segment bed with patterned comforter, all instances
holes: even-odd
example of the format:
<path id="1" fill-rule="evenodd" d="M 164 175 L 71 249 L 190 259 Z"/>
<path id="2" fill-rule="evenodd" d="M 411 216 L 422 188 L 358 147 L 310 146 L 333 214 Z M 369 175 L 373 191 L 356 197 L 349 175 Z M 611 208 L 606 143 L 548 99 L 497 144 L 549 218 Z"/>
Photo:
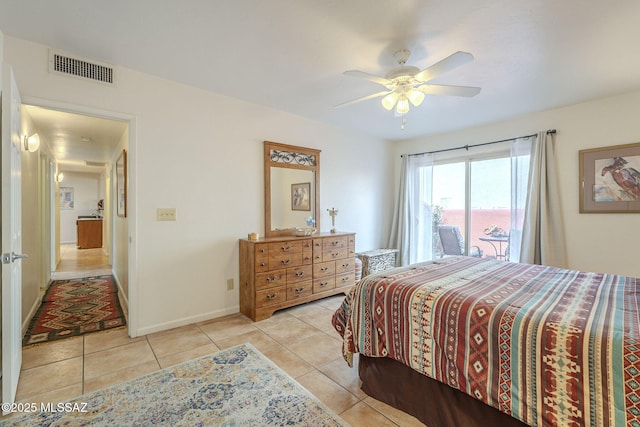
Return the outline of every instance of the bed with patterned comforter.
<path id="1" fill-rule="evenodd" d="M 452 257 L 395 269 L 365 277 L 351 291 L 333 317 L 333 326 L 343 337 L 343 354 L 350 365 L 354 352 L 367 356 L 392 358 L 427 376 L 453 387 L 532 426 L 640 426 L 640 317 L 639 279 L 616 275 L 581 272 L 542 266 L 466 257 Z"/>

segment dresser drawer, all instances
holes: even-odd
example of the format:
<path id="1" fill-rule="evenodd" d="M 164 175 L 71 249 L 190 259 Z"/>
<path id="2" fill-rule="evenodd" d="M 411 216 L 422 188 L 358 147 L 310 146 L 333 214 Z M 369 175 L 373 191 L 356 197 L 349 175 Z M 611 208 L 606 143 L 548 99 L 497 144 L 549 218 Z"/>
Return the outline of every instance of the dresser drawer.
<path id="1" fill-rule="evenodd" d="M 256 307 L 258 308 L 272 305 L 287 301 L 287 286 L 280 286 L 274 288 L 262 290 L 256 292 Z"/>
<path id="2" fill-rule="evenodd" d="M 275 287 L 281 285 L 286 285 L 286 269 L 277 270 L 271 271 L 264 273 L 256 273 L 255 285 L 256 289 L 262 289 Z"/>
<path id="3" fill-rule="evenodd" d="M 301 298 L 312 295 L 313 290 L 312 285 L 312 281 L 304 281 L 306 282 L 301 282 L 287 285 L 287 301 L 289 301 Z"/>
<path id="4" fill-rule="evenodd" d="M 298 266 L 302 265 L 302 251 L 297 253 L 283 254 L 269 257 L 269 269 L 271 270 L 280 268 L 284 268 Z"/>
<path id="5" fill-rule="evenodd" d="M 268 256 L 263 258 L 256 258 L 255 265 L 255 271 L 258 272 L 264 272 L 269 271 L 269 260 Z"/>
<path id="6" fill-rule="evenodd" d="M 355 258 L 351 257 L 349 257 L 336 261 L 335 262 L 336 265 L 335 270 L 336 274 L 340 274 L 354 272 L 355 270 Z"/>
<path id="7" fill-rule="evenodd" d="M 323 250 L 325 250 L 333 248 L 346 248 L 348 245 L 348 240 L 347 236 L 335 236 L 337 237 L 332 237 L 323 239 Z"/>
<path id="8" fill-rule="evenodd" d="M 303 265 L 312 264 L 313 262 L 313 253 L 311 249 L 303 249 L 302 256 L 302 263 Z"/>
<path id="9" fill-rule="evenodd" d="M 343 259 L 348 257 L 349 252 L 349 248 L 345 247 L 339 248 L 327 248 L 323 250 L 322 260 L 325 262 L 333 260 Z"/>
<path id="10" fill-rule="evenodd" d="M 288 268 L 286 271 L 287 280 L 287 284 L 295 283 L 303 281 L 312 280 L 312 271 L 313 267 L 310 265 L 306 266 L 301 266 L 293 268 Z"/>
<path id="11" fill-rule="evenodd" d="M 336 279 L 335 277 L 336 283 L 336 288 L 338 288 L 355 284 L 355 272 L 351 272 L 351 273 L 342 274 L 340 275 L 336 275 Z"/>
<path id="12" fill-rule="evenodd" d="M 282 242 L 272 243 L 268 244 L 269 250 L 269 256 L 271 257 L 289 254 L 294 253 L 302 253 L 303 243 L 302 241 L 286 241 Z"/>
<path id="13" fill-rule="evenodd" d="M 330 277 L 326 277 L 313 280 L 313 294 L 318 293 L 326 291 L 335 288 L 335 275 Z"/>
<path id="14" fill-rule="evenodd" d="M 328 261 L 330 262 L 315 263 L 313 266 L 313 275 L 314 279 L 319 278 L 335 275 L 336 269 L 336 261 Z"/>
<path id="15" fill-rule="evenodd" d="M 312 253 L 314 262 L 322 262 L 323 250 L 323 239 L 315 239 L 313 240 L 313 244 Z"/>
<path id="16" fill-rule="evenodd" d="M 263 244 L 256 244 L 254 250 L 255 258 L 258 259 L 264 257 L 268 258 L 269 254 L 269 245 L 265 243 L 261 243 Z"/>

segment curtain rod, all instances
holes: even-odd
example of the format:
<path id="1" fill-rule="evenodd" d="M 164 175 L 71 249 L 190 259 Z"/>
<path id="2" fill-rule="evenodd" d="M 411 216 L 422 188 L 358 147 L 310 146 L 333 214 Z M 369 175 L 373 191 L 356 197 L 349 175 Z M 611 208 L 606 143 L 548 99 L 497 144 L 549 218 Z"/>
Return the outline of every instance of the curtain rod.
<path id="1" fill-rule="evenodd" d="M 477 147 L 509 141 L 521 138 L 527 138 L 538 135 L 537 133 L 533 134 L 511 138 L 495 141 L 471 145 L 467 145 L 451 148 L 431 151 L 412 154 L 408 154 L 408 156 L 417 156 L 421 155 L 438 153 L 462 149 L 469 150 L 469 148 Z M 555 134 L 557 130 L 552 129 L 545 132 L 548 134 Z"/>

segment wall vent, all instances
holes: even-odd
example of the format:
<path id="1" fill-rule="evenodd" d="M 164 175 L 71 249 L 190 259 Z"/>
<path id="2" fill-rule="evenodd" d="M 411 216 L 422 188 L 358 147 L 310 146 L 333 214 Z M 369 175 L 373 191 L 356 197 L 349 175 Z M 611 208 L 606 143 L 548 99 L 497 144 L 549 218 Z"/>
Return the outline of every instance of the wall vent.
<path id="1" fill-rule="evenodd" d="M 53 72 L 90 80 L 110 85 L 115 83 L 114 67 L 110 64 L 100 63 L 69 55 L 54 51 L 49 51 L 49 70 Z"/>
<path id="2" fill-rule="evenodd" d="M 88 166 L 104 167 L 106 164 L 105 162 L 101 162 L 89 161 L 85 160 L 85 165 Z"/>

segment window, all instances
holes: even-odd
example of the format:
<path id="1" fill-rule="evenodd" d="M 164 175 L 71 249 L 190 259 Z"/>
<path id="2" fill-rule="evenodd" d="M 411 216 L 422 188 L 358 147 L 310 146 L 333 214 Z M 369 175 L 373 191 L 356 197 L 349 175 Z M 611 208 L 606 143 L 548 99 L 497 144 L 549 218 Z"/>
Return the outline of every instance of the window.
<path id="1" fill-rule="evenodd" d="M 528 155 L 523 158 L 512 157 L 509 150 L 487 154 L 454 158 L 439 161 L 435 158 L 432 168 L 431 189 L 421 188 L 421 193 L 431 193 L 432 216 L 434 235 L 432 241 L 431 259 L 443 257 L 444 251 L 437 232 L 438 225 L 449 225 L 458 227 L 465 243 L 465 254 L 505 260 L 509 258 L 509 236 L 514 228 L 520 228 L 520 224 L 512 224 L 512 220 L 517 222 L 521 220 L 524 200 L 514 200 L 512 172 L 515 164 L 528 164 Z M 423 180 L 424 186 L 429 184 Z"/>

